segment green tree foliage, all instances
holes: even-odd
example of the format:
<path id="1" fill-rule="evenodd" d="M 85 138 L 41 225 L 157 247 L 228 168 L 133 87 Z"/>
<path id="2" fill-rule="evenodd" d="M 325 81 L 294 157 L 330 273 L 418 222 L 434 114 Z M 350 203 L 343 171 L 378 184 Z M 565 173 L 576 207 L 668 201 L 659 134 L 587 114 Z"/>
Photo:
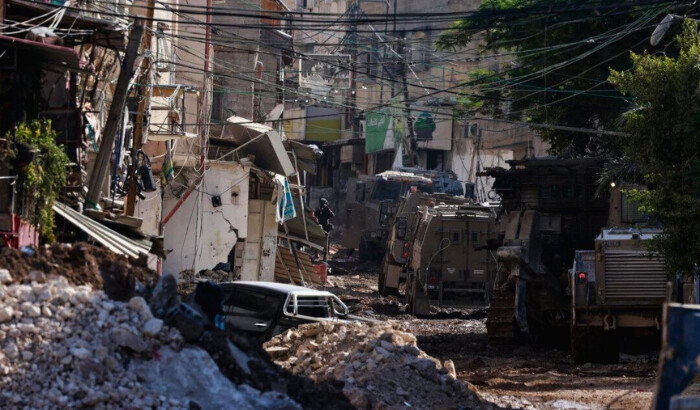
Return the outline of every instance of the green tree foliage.
<path id="1" fill-rule="evenodd" d="M 630 50 L 641 52 L 649 43 L 649 37 L 655 26 L 668 11 L 672 2 L 578 0 L 485 0 L 474 14 L 456 22 L 438 39 L 438 48 L 452 50 L 473 46 L 472 40 L 477 41 L 485 62 L 500 61 L 504 64 L 497 73 L 481 76 L 470 84 L 485 102 L 494 100 L 494 93 L 501 92 L 501 98 L 511 101 L 509 117 L 522 120 L 591 129 L 617 129 L 619 116 L 625 111 L 630 102 L 607 81 L 610 69 L 623 70 L 631 68 Z M 616 139 L 587 134 L 537 129 L 538 133 L 551 144 L 553 153 L 566 156 L 595 155 L 619 151 Z M 484 105 L 487 115 L 494 115 L 493 106 Z M 467 109 L 478 107 L 472 98 Z"/>
<path id="2" fill-rule="evenodd" d="M 645 211 L 658 218 L 664 225 L 665 234 L 653 245 L 665 255 L 670 271 L 692 271 L 700 260 L 700 63 L 700 36 L 694 23 L 687 22 L 682 33 L 676 39 L 681 51 L 677 57 L 630 53 L 634 69 L 629 71 L 612 70 L 610 80 L 623 94 L 634 98 L 635 107 L 624 115 L 624 126 L 631 134 L 619 140 L 626 160 L 637 165 L 649 187 L 648 191 L 632 192 Z"/>
<path id="3" fill-rule="evenodd" d="M 61 191 L 65 185 L 68 171 L 69 160 L 62 148 L 55 143 L 56 133 L 52 128 L 50 120 L 36 120 L 29 123 L 20 123 L 12 131 L 7 133 L 6 139 L 15 145 L 9 156 L 15 157 L 18 153 L 17 145 L 22 144 L 33 148 L 37 151 L 31 163 L 24 165 L 18 172 L 18 180 L 19 194 L 24 200 L 24 213 L 30 217 L 32 223 L 37 225 L 43 241 L 50 243 L 54 241 L 54 213 L 52 208 Z"/>

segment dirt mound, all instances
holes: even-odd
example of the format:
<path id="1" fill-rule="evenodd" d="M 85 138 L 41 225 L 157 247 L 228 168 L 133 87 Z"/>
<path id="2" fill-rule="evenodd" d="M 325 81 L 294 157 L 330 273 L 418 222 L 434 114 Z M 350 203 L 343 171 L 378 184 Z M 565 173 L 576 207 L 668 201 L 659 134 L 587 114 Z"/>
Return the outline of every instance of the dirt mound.
<path id="1" fill-rule="evenodd" d="M 128 300 L 133 294 L 137 281 L 148 286 L 157 280 L 157 274 L 147 267 L 145 258 L 136 260 L 125 256 L 115 254 L 109 250 L 88 244 L 79 242 L 74 244 L 55 244 L 49 247 L 42 247 L 31 252 L 25 252 L 4 247 L 0 253 L 0 268 L 8 269 L 16 282 L 26 282 L 37 281 L 39 275 L 35 271 L 40 271 L 47 275 L 53 275 L 65 277 L 72 285 L 91 285 L 93 289 L 103 289 L 111 299 L 122 301 Z"/>
<path id="2" fill-rule="evenodd" d="M 361 409 L 374 408 L 412 407 L 419 408 L 495 408 L 492 404 L 482 401 L 462 382 L 456 380 L 454 365 L 450 360 L 443 363 L 420 350 L 416 345 L 416 338 L 412 334 L 401 331 L 386 323 L 354 323 L 346 324 L 326 322 L 304 325 L 296 329 L 292 329 L 266 343 L 264 347 L 277 364 L 289 369 L 294 374 L 304 375 L 317 382 L 335 380 L 345 382 L 343 392 L 354 406 Z"/>

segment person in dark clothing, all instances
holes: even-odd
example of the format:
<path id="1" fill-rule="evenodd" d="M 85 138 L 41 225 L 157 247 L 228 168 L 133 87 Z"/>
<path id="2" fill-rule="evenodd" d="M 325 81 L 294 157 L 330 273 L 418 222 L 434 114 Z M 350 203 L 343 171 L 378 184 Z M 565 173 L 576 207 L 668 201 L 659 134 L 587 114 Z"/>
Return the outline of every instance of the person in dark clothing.
<path id="1" fill-rule="evenodd" d="M 319 202 L 319 206 L 314 212 L 315 217 L 316 217 L 318 222 L 326 233 L 330 232 L 333 228 L 333 226 L 329 220 L 335 216 L 334 212 L 328 207 L 328 202 L 325 198 L 321 198 Z"/>

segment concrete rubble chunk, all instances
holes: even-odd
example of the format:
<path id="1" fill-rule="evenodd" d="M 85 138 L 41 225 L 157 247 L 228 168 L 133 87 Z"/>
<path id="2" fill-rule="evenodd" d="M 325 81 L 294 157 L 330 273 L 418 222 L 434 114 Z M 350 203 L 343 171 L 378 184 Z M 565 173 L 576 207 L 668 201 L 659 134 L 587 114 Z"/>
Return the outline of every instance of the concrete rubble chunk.
<path id="1" fill-rule="evenodd" d="M 456 379 L 456 371 L 454 363 L 452 360 L 447 360 L 443 363 L 443 367 L 446 369 L 449 376 Z"/>
<path id="2" fill-rule="evenodd" d="M 129 370 L 143 380 L 145 385 L 150 391 L 182 401 L 189 400 L 195 402 L 200 408 L 207 409 L 212 408 L 261 409 L 302 409 L 299 405 L 292 401 L 288 396 L 279 394 L 271 395 L 263 395 L 258 391 L 249 387 L 237 387 L 221 373 L 211 357 L 202 349 L 190 347 L 177 352 L 171 349 L 164 349 L 159 352 L 161 359 L 155 362 L 136 360 L 131 365 Z"/>
<path id="3" fill-rule="evenodd" d="M 87 359 L 91 356 L 91 352 L 88 349 L 84 348 L 73 348 L 75 349 L 71 349 L 71 354 L 77 358 L 83 360 Z"/>
<path id="4" fill-rule="evenodd" d="M 152 337 L 157 335 L 162 330 L 164 325 L 163 320 L 156 318 L 152 318 L 146 322 L 143 326 L 142 331 L 144 335 Z"/>
<path id="5" fill-rule="evenodd" d="M 13 316 L 14 311 L 12 307 L 6 305 L 4 306 L 0 306 L 0 323 L 9 321 Z"/>
<path id="6" fill-rule="evenodd" d="M 37 304 L 28 302 L 24 302 L 21 307 L 24 314 L 28 317 L 33 318 L 37 317 L 41 315 L 41 308 Z"/>
<path id="7" fill-rule="evenodd" d="M 144 298 L 140 296 L 136 296 L 131 298 L 129 302 L 129 307 L 138 313 L 142 321 L 148 321 L 154 317 L 149 306 Z M 106 309 L 107 311 L 112 310 L 110 309 Z"/>
<path id="8" fill-rule="evenodd" d="M 179 303 L 177 291 L 177 282 L 174 276 L 169 274 L 166 274 L 160 278 L 153 291 L 149 304 L 152 314 L 157 317 L 164 318 L 168 310 Z"/>
<path id="9" fill-rule="evenodd" d="M 28 280 L 32 282 L 43 283 L 45 283 L 46 279 L 44 272 L 37 270 L 34 270 L 30 271 L 27 277 Z"/>
<path id="10" fill-rule="evenodd" d="M 110 330 L 110 339 L 119 346 L 129 348 L 136 352 L 142 352 L 148 349 L 148 345 L 138 334 L 128 327 L 124 325 Z"/>
<path id="11" fill-rule="evenodd" d="M 13 279 L 11 274 L 10 274 L 9 270 L 5 269 L 0 269 L 0 283 L 5 284 L 7 284 L 12 283 Z"/>

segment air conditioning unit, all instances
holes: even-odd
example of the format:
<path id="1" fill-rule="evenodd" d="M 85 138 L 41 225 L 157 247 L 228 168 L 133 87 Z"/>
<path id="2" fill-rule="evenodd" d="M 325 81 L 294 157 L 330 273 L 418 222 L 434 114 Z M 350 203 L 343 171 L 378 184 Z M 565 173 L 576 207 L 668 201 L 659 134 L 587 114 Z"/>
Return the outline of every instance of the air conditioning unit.
<path id="1" fill-rule="evenodd" d="M 465 121 L 464 126 L 463 134 L 463 138 L 474 138 L 478 137 L 480 130 L 478 124 L 474 122 L 471 122 Z"/>

